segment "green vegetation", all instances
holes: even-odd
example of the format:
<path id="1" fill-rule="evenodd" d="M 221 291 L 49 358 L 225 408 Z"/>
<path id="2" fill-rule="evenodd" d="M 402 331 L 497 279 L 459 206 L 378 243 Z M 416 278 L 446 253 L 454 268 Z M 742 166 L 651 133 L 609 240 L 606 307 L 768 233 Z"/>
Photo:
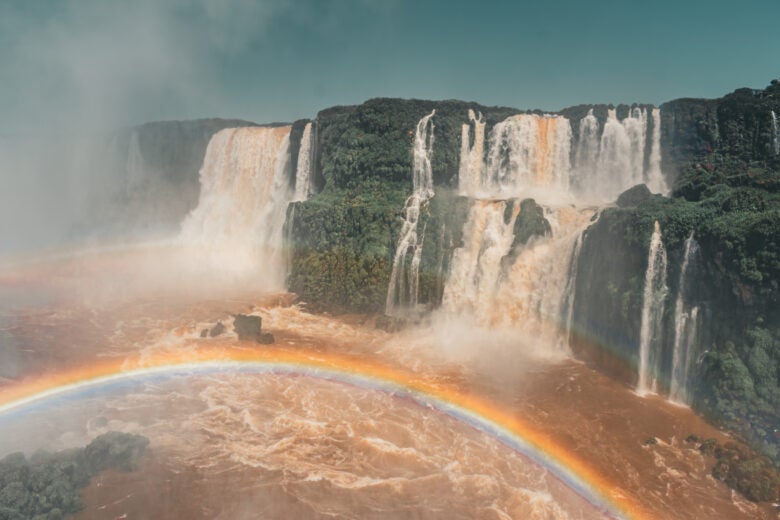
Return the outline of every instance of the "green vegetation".
<path id="1" fill-rule="evenodd" d="M 110 432 L 97 437 L 84 449 L 73 449 L 55 453 L 38 452 L 28 459 L 21 453 L 14 453 L 0 460 L 0 520 L 59 520 L 82 509 L 80 490 L 89 484 L 92 477 L 109 468 L 127 471 L 132 471 L 149 442 L 145 437 L 117 432 Z"/>
<path id="2" fill-rule="evenodd" d="M 690 299 L 701 303 L 706 313 L 706 329 L 702 331 L 696 364 L 694 406 L 719 422 L 740 432 L 753 444 L 780 464 L 780 444 L 776 430 L 780 425 L 778 374 L 780 367 L 780 297 L 780 193 L 749 186 L 740 187 L 718 184 L 707 188 L 694 200 L 653 196 L 630 208 L 615 208 L 605 211 L 597 225 L 588 232 L 579 269 L 587 269 L 584 279 L 578 278 L 578 294 L 589 294 L 599 303 L 594 307 L 580 306 L 580 323 L 584 323 L 583 315 L 592 321 L 588 329 L 596 341 L 611 348 L 614 353 L 635 363 L 647 250 L 655 220 L 660 223 L 669 260 L 668 283 L 670 290 L 665 315 L 666 345 L 672 344 L 674 302 L 685 240 L 693 230 L 702 254 L 693 274 L 696 280 Z M 611 257 L 604 259 L 603 248 L 609 248 Z M 668 368 L 671 352 L 664 352 Z M 686 183 L 691 177 L 683 176 L 681 180 Z"/>
<path id="3" fill-rule="evenodd" d="M 715 439 L 709 438 L 698 444 L 699 451 L 706 456 L 713 457 L 716 461 L 712 471 L 712 475 L 738 491 L 751 501 L 759 502 L 780 500 L 780 475 L 767 458 L 757 453 L 744 445 L 731 441 L 721 444 Z M 692 435 L 685 439 L 691 443 L 698 443 L 698 436 Z"/>
<path id="4" fill-rule="evenodd" d="M 661 129 L 664 168 L 675 181 L 671 198 L 651 194 L 643 187 L 630 189 L 587 230 L 578 261 L 573 321 L 576 352 L 628 380 L 635 377 L 648 246 L 655 221 L 659 221 L 668 258 L 667 297 L 663 321 L 661 390 L 668 386 L 674 335 L 674 310 L 685 240 L 693 232 L 700 249 L 690 273 L 687 300 L 700 306 L 700 322 L 691 377 L 692 407 L 737 432 L 780 465 L 780 427 L 778 381 L 780 374 L 780 158 L 773 153 L 771 111 L 780 114 L 780 83 L 774 82 L 765 90 L 742 89 L 717 100 L 681 99 L 662 105 Z M 419 303 L 438 306 L 453 250 L 462 242 L 461 231 L 470 203 L 456 194 L 462 124 L 468 124 L 468 109 L 482 112 L 489 128 L 518 110 L 483 107 L 467 102 L 376 99 L 359 106 L 336 107 L 320 112 L 314 122 L 317 155 L 311 177 L 317 192 L 310 200 L 292 205 L 288 220 L 292 245 L 289 287 L 304 301 L 321 310 L 382 312 L 405 202 L 412 189 L 412 145 L 417 122 L 434 109 L 435 141 L 432 165 L 436 196 L 422 208 L 419 230 L 425 234 L 420 273 Z M 515 228 L 515 246 L 550 230 L 541 210 L 533 201 L 524 201 Z M 603 119 L 609 106 L 580 106 L 561 111 L 575 122 L 592 108 Z M 629 106 L 618 106 L 618 115 L 627 113 Z M 587 355 L 585 345 L 597 345 Z"/>
<path id="5" fill-rule="evenodd" d="M 317 156 L 312 174 L 314 184 L 319 192 L 307 201 L 294 204 L 287 216 L 293 239 L 288 287 L 313 308 L 340 311 L 380 312 L 384 309 L 387 290 L 405 202 L 412 190 L 412 148 L 416 126 L 421 118 L 436 109 L 432 166 L 436 195 L 422 210 L 419 229 L 425 232 L 420 272 L 420 303 L 432 305 L 439 304 L 452 249 L 459 245 L 462 224 L 467 214 L 467 202 L 455 194 L 460 151 L 461 127 L 468 122 L 469 108 L 483 113 L 489 124 L 494 124 L 518 110 L 496 107 L 492 108 L 459 101 L 438 102 L 417 100 L 375 99 L 355 107 L 336 107 L 319 112 L 315 122 Z"/>
<path id="6" fill-rule="evenodd" d="M 678 173 L 671 198 L 648 195 L 644 189 L 633 188 L 619 197 L 618 207 L 605 210 L 597 224 L 587 231 L 578 268 L 575 324 L 580 336 L 607 349 L 630 365 L 636 365 L 646 257 L 655 220 L 660 224 L 668 257 L 667 284 L 669 288 L 663 320 L 662 389 L 670 377 L 675 305 L 685 240 L 693 230 L 700 250 L 691 269 L 686 298 L 699 306 L 702 325 L 698 332 L 692 379 L 693 407 L 721 425 L 730 428 L 780 466 L 780 290 L 780 159 L 772 151 L 770 110 L 780 113 L 780 84 L 776 82 L 763 91 L 740 90 L 719 100 L 678 100 L 662 106 L 665 165 L 676 165 Z"/>
<path id="7" fill-rule="evenodd" d="M 305 301 L 316 308 L 335 310 L 361 310 L 365 312 L 375 312 L 382 309 L 389 280 L 395 241 L 400 225 L 398 215 L 404 204 L 404 193 L 400 187 L 387 184 L 372 183 L 373 192 L 365 184 L 359 194 L 352 190 L 328 190 L 308 201 L 294 204 L 290 210 L 288 221 L 292 223 L 295 240 L 288 283 L 289 287 Z"/>

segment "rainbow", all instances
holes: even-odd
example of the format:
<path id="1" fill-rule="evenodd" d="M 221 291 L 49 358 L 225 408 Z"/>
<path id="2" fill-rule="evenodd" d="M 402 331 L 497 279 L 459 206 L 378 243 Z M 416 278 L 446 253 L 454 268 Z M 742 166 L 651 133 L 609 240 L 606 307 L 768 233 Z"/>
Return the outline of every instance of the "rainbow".
<path id="1" fill-rule="evenodd" d="M 491 436 L 545 468 L 608 517 L 623 519 L 645 519 L 653 517 L 640 504 L 574 454 L 553 442 L 549 437 L 515 415 L 478 396 L 468 394 L 449 384 L 427 379 L 422 375 L 394 368 L 366 359 L 335 354 L 271 348 L 257 349 L 223 349 L 201 349 L 179 354 L 166 353 L 130 359 L 105 360 L 91 365 L 25 379 L 17 383 L 0 388 L 0 418 L 22 413 L 56 398 L 77 397 L 80 393 L 123 382 L 134 382 L 148 378 L 186 376 L 221 372 L 299 375 L 344 383 L 408 398 L 425 407 L 432 408 L 455 418 Z"/>

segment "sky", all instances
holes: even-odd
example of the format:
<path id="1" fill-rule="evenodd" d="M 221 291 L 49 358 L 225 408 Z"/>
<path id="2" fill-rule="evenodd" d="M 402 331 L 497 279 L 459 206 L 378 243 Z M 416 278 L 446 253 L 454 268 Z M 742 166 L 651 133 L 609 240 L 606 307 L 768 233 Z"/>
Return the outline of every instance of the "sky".
<path id="1" fill-rule="evenodd" d="M 355 104 L 378 96 L 473 100 L 484 104 L 555 110 L 578 103 L 662 102 L 679 97 L 716 97 L 743 86 L 761 88 L 780 75 L 780 4 L 777 0 L 707 1 L 561 0 L 527 1 L 399 0 L 146 0 L 107 2 L 100 0 L 5 0 L 0 7 L 0 135 L 116 126 L 147 121 L 207 117 L 236 117 L 258 122 L 287 121 L 314 116 L 318 110 L 337 104 Z"/>

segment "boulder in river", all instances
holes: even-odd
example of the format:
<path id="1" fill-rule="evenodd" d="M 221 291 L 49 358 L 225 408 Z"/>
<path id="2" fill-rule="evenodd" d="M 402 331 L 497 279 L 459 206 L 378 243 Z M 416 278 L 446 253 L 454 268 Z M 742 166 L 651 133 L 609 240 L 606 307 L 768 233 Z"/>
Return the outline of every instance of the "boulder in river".
<path id="1" fill-rule="evenodd" d="M 257 339 L 258 343 L 265 344 L 273 344 L 275 341 L 273 334 L 266 332 L 265 333 L 261 333 L 259 337 Z"/>
<path id="2" fill-rule="evenodd" d="M 260 316 L 238 314 L 234 316 L 234 328 L 239 340 L 243 341 L 248 340 L 253 340 L 261 342 L 262 330 L 261 332 L 262 321 Z"/>
<path id="3" fill-rule="evenodd" d="M 226 327 L 224 325 L 221 321 L 218 321 L 216 325 L 209 331 L 209 335 L 210 337 L 214 337 L 218 336 L 222 334 L 226 331 Z"/>

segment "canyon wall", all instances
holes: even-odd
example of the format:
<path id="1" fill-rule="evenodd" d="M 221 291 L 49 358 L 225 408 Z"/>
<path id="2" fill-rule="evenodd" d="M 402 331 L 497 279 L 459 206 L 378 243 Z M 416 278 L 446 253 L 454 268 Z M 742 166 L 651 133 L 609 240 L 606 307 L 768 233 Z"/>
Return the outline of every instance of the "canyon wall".
<path id="1" fill-rule="evenodd" d="M 574 323 L 574 351 L 632 384 L 639 384 L 642 318 L 651 238 L 656 221 L 661 231 L 661 239 L 668 256 L 663 304 L 658 319 L 660 326 L 653 339 L 658 393 L 696 409 L 742 434 L 768 454 L 780 461 L 780 414 L 776 405 L 780 400 L 780 305 L 778 287 L 780 276 L 780 160 L 774 149 L 773 115 L 780 107 L 780 84 L 775 82 L 764 90 L 741 89 L 717 100 L 682 99 L 661 105 L 664 166 L 675 179 L 670 197 L 642 195 L 603 211 L 599 220 L 585 234 L 578 268 Z"/>

